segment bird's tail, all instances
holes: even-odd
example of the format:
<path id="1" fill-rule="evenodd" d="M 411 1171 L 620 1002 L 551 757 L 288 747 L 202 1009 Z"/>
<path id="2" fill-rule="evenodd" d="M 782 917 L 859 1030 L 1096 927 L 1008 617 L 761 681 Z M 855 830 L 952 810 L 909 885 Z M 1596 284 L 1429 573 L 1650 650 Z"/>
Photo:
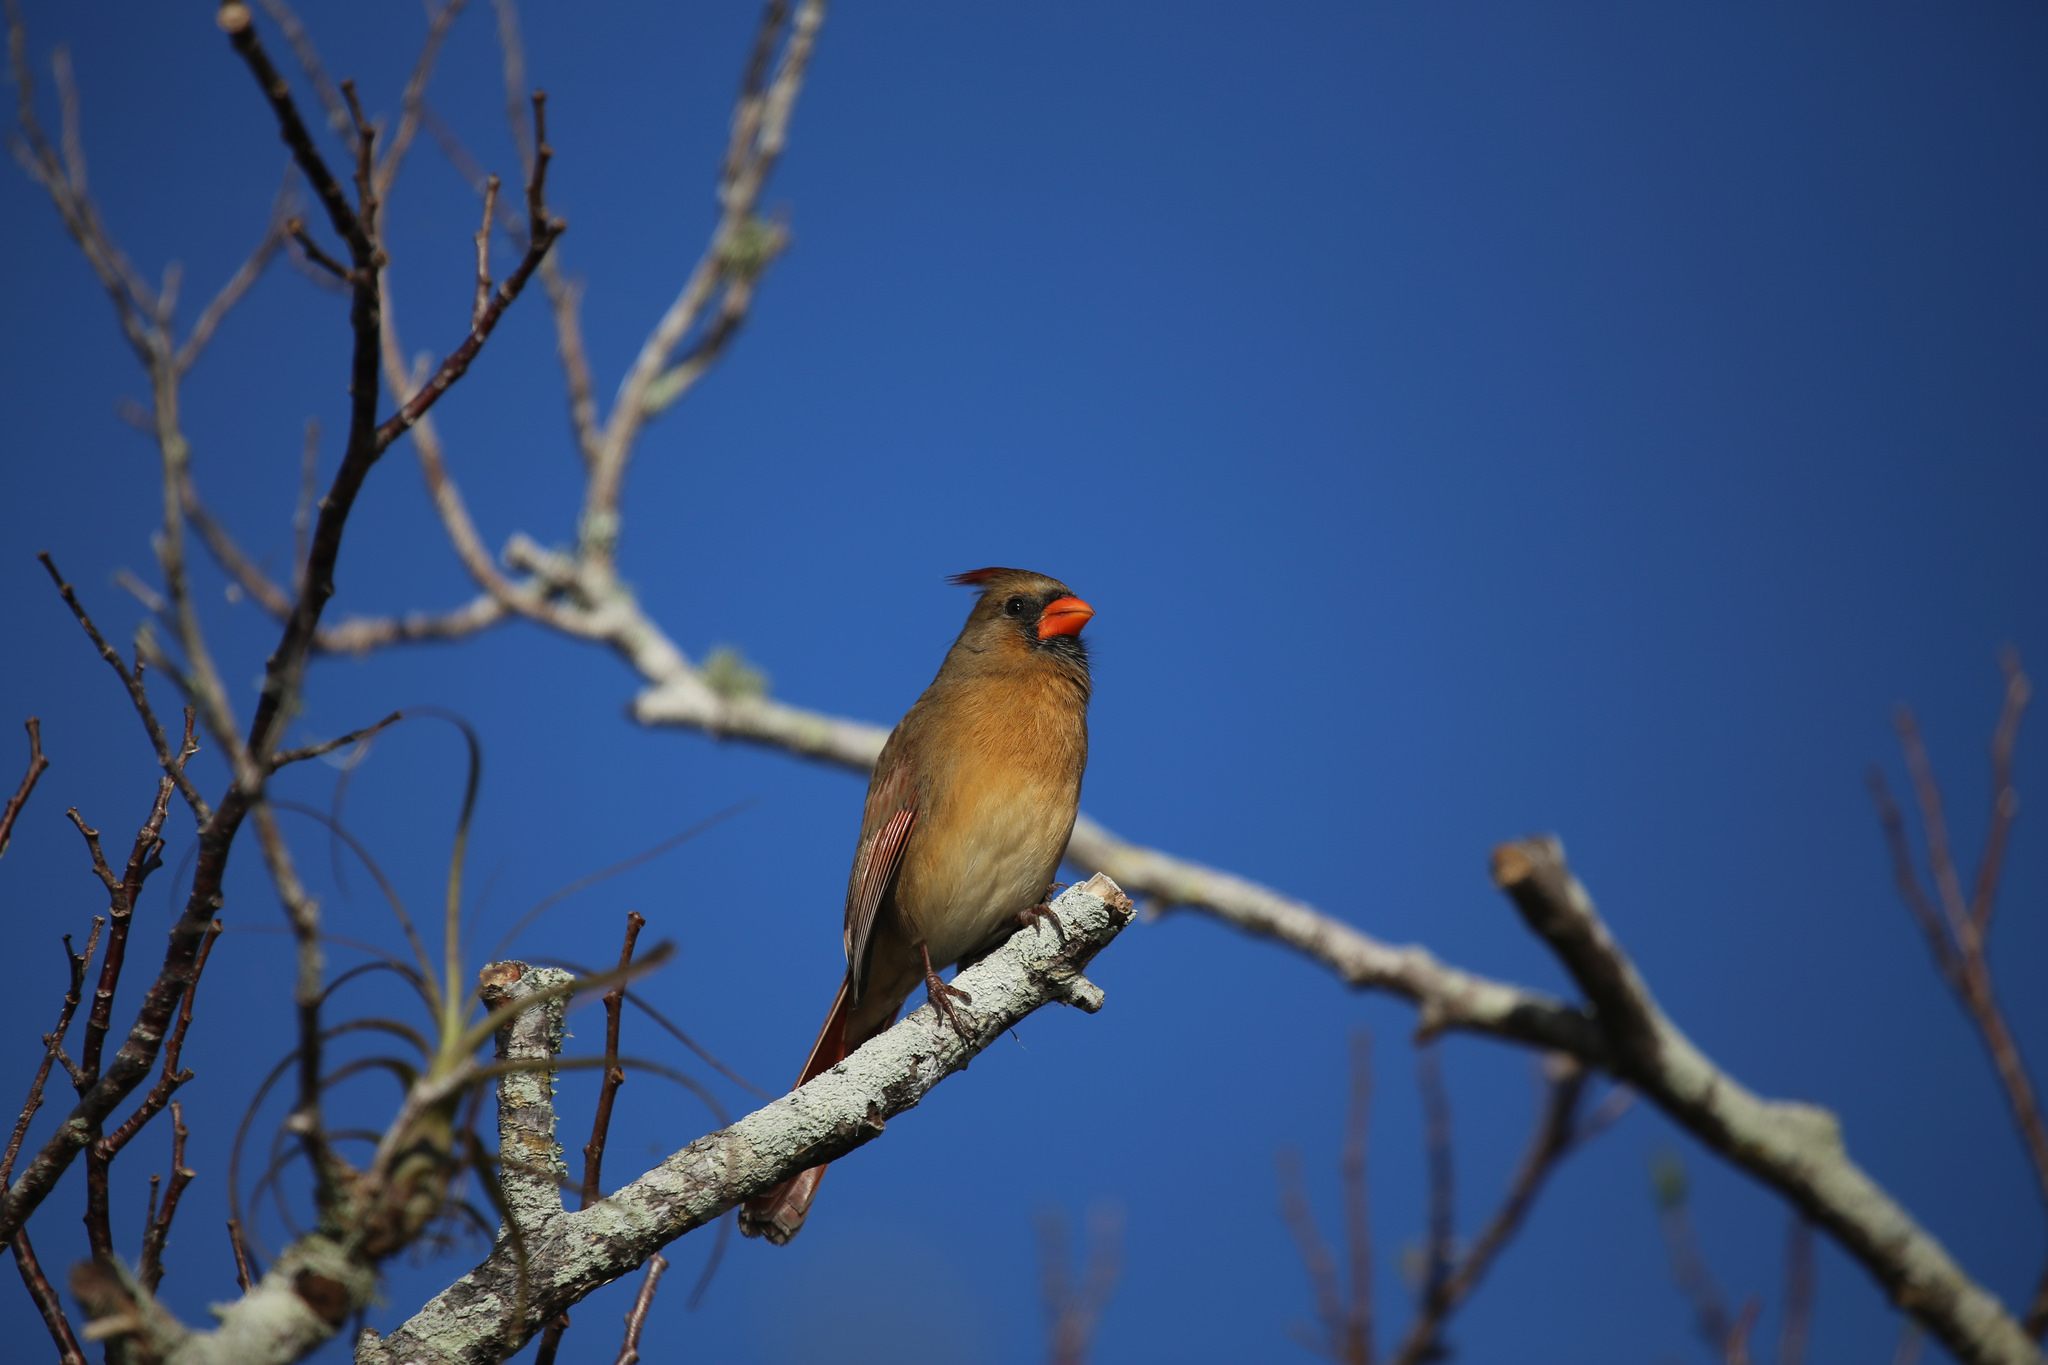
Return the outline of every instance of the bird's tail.
<path id="1" fill-rule="evenodd" d="M 783 1245 L 793 1238 L 802 1226 L 827 1166 L 823 1164 L 806 1170 L 742 1205 L 738 1221 L 743 1235 L 766 1237 L 772 1244 Z M 852 1005 L 847 982 L 842 983 L 813 1048 L 795 1084 L 800 1086 L 844 1060 L 848 1052 L 848 1020 Z"/>

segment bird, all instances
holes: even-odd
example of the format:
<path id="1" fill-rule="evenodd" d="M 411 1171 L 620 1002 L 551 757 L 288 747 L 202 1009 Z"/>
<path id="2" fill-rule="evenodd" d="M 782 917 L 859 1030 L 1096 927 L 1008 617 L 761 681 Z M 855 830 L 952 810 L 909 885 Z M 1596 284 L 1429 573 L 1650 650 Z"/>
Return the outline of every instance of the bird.
<path id="1" fill-rule="evenodd" d="M 957 1007 L 973 1003 L 967 993 L 939 978 L 940 969 L 984 956 L 1023 924 L 1059 923 L 1046 903 L 1075 822 L 1088 751 L 1087 710 L 1091 689 L 1088 652 L 1079 635 L 1095 610 L 1059 580 L 1027 570 L 991 567 L 954 575 L 950 581 L 980 592 L 934 679 L 888 736 L 872 773 L 846 893 L 843 940 L 847 969 L 796 1086 L 833 1067 L 893 1023 L 911 992 L 922 983 L 935 1010 L 963 1037 L 968 1033 Z M 782 1246 L 800 1231 L 826 1167 L 819 1164 L 745 1203 L 740 1214 L 741 1231 Z"/>

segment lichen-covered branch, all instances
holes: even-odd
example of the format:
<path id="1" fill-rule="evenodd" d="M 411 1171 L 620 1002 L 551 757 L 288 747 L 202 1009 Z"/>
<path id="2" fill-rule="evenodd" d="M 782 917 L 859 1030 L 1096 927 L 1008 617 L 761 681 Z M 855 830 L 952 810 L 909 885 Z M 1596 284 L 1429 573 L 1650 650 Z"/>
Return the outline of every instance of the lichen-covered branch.
<path id="1" fill-rule="evenodd" d="M 1020 1020 L 1050 1001 L 1068 1001 L 1088 1010 L 1100 1006 L 1101 993 L 1081 975 L 1089 960 L 1132 920 L 1130 904 L 1110 879 L 1099 877 L 1065 891 L 1053 905 L 1065 928 L 1064 942 L 1050 931 L 1025 930 L 957 979 L 974 1001 L 961 1011 L 970 1035 L 963 1040 L 925 1005 L 830 1071 L 729 1126 L 689 1144 L 634 1181 L 588 1209 L 554 1214 L 523 1230 L 523 1255 L 508 1241 L 385 1338 L 366 1333 L 356 1346 L 357 1365 L 444 1365 L 505 1359 L 564 1308 L 642 1263 L 665 1245 L 800 1170 L 840 1156 L 880 1135 L 888 1119 L 912 1107 Z"/>
<path id="2" fill-rule="evenodd" d="M 1494 855 L 1494 879 L 1587 995 L 1608 1037 L 1612 1071 L 1644 1094 L 1705 1145 L 1780 1192 L 1858 1260 L 1900 1308 L 1914 1316 L 1967 1365 L 2036 1365 L 2042 1354 L 2004 1305 L 1964 1273 L 1937 1240 L 1848 1156 L 1835 1116 L 1809 1104 L 1762 1099 L 1716 1065 L 1659 1009 L 1650 991 L 1598 915 L 1590 896 L 1568 869 L 1559 842 L 1542 837 L 1501 846 Z"/>
<path id="3" fill-rule="evenodd" d="M 554 1078 L 551 1070 L 511 1070 L 498 1082 L 499 1186 L 506 1216 L 519 1228 L 536 1227 L 562 1209 L 561 1186 L 566 1179 L 552 1101 Z M 567 999 L 558 992 L 573 979 L 568 971 L 550 967 L 531 967 L 515 962 L 499 962 L 483 970 L 480 996 L 491 1010 L 538 992 L 551 992 L 543 1003 L 518 1015 L 498 1032 L 498 1055 L 501 1062 L 543 1064 L 558 1055 L 563 1044 Z"/>

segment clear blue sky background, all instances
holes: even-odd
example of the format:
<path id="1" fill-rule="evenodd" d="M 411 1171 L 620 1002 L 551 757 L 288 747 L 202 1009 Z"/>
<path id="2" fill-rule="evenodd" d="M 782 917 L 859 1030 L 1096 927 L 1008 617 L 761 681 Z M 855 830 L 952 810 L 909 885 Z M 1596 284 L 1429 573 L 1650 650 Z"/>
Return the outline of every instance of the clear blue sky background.
<path id="1" fill-rule="evenodd" d="M 727 363 L 645 441 L 631 480 L 623 569 L 686 650 L 737 643 L 789 701 L 889 722 L 926 683 L 967 604 L 942 575 L 991 562 L 1046 569 L 1097 603 L 1095 745 L 1085 805 L 1122 833 L 1271 882 L 1375 933 L 1514 980 L 1565 987 L 1484 877 L 1494 841 L 1555 829 L 1674 1017 L 1754 1088 L 1836 1107 L 1855 1155 L 2008 1300 L 2030 1290 L 2044 1254 L 2043 1220 L 1989 1071 L 1894 897 L 1861 773 L 1892 754 L 1889 708 L 1916 703 L 1974 851 L 2004 643 L 2047 673 L 2048 19 L 2026 4 L 1673 7 L 1389 4 L 844 6 L 829 19 L 771 203 L 788 209 L 796 238 Z M 1107 1012 L 1039 1016 L 831 1176 L 810 1229 L 789 1251 L 737 1245 L 701 1310 L 683 1304 L 711 1237 L 687 1238 L 649 1328 L 653 1360 L 1031 1360 L 1042 1356 L 1033 1215 L 1115 1204 L 1127 1221 L 1126 1269 L 1098 1339 L 1104 1361 L 1287 1359 L 1310 1297 L 1275 1204 L 1274 1152 L 1296 1146 L 1332 1211 L 1350 1031 L 1376 1035 L 1373 1197 L 1384 1317 L 1405 1320 L 1398 1252 L 1423 1226 L 1421 1146 L 1404 1007 L 1347 994 L 1316 966 L 1190 915 L 1136 928 L 1097 964 Z M 840 972 L 839 903 L 862 787 L 852 775 L 628 723 L 632 678 L 609 656 L 514 627 L 466 645 L 319 665 L 295 736 L 326 737 L 405 704 L 451 706 L 478 726 L 489 756 L 474 849 L 491 937 L 541 894 L 743 798 L 754 804 L 683 851 L 563 905 L 521 951 L 609 958 L 628 907 L 681 954 L 647 991 L 741 1072 L 775 1086 L 794 1071 Z M 40 713 L 54 763 L 0 871 L 16 971 L 0 1000 L 0 1078 L 24 1085 L 61 989 L 57 938 L 102 905 L 63 808 L 125 839 L 152 788 L 141 734 L 31 557 L 51 549 L 119 639 L 141 616 L 112 575 L 152 571 L 153 452 L 114 412 L 141 385 L 99 292 L 33 185 L 0 175 L 8 451 L 0 469 L 6 783 L 16 774 L 19 717 Z M 606 394 L 701 245 L 750 6 L 534 6 L 532 76 L 551 90 L 564 261 L 590 282 L 585 328 Z M 1695 1172 L 1701 1237 L 1732 1297 L 1762 1296 L 1761 1341 L 1775 1339 L 1785 1211 L 1641 1111 L 1568 1166 L 1453 1335 L 1463 1359 L 1607 1363 L 1701 1359 L 1664 1263 L 1646 1172 L 1674 1142 Z M 34 7 L 34 55 L 74 46 L 95 192 L 142 266 L 185 261 L 187 300 L 203 299 L 258 235 L 283 159 L 268 113 L 202 7 Z M 344 305 L 280 268 L 226 327 L 186 392 L 198 476 L 220 512 L 275 569 L 285 565 L 302 421 L 343 428 Z M 232 1120 L 289 1035 L 286 956 L 258 858 L 244 848 L 191 1049 L 194 1183 L 175 1237 L 170 1301 L 192 1320 L 233 1289 L 219 1221 Z M 544 308 L 531 299 L 440 415 L 485 534 L 569 535 L 576 481 Z M 462 770 L 452 734 L 425 722 L 382 741 L 350 791 L 350 820 L 417 905 L 434 904 Z M 349 533 L 337 612 L 439 607 L 469 596 L 403 447 L 376 473 Z M 440 349 L 465 325 L 473 202 L 430 145 L 420 148 L 389 207 L 395 283 L 410 346 Z M 1446 1046 L 1467 1230 L 1507 1180 L 1533 1099 L 1525 1053 L 1462 1038 Z M 2017 1035 L 2048 1053 L 2048 1002 L 2030 988 L 2048 949 L 2048 837 L 2033 811 L 2017 837 L 1996 944 Z M 422 23 L 415 6 L 312 13 L 329 64 L 392 112 Z M 432 100 L 494 168 L 513 174 L 486 11 L 454 34 Z M 1887 1359 L 1897 1322 L 1856 1265 L 1823 1248 L 1814 1360 Z M 621 1180 L 709 1125 L 696 1103 L 645 1074 L 629 1082 L 607 1170 Z M 301 826 L 300 855 L 337 931 L 396 943 L 362 875 L 336 887 L 323 836 Z M 245 709 L 273 631 L 201 572 L 216 643 Z M 190 829 L 180 821 L 137 931 L 133 986 L 156 951 Z M 626 1290 L 581 1309 L 567 1359 L 610 1359 Z M 116 1222 L 130 1256 L 157 1132 L 124 1162 Z M 77 1258 L 75 1175 L 39 1226 L 46 1261 Z M 456 1266 L 399 1267 L 389 1297 L 402 1309 Z M 10 1271 L 0 1314 L 17 1340 L 41 1339 Z M 629 1024 L 629 1045 L 689 1065 L 649 1027 Z M 563 1084 L 572 1145 L 592 1087 Z M 332 773 L 298 772 L 287 789 L 322 801 Z M 400 1008 L 374 984 L 351 1007 Z"/>

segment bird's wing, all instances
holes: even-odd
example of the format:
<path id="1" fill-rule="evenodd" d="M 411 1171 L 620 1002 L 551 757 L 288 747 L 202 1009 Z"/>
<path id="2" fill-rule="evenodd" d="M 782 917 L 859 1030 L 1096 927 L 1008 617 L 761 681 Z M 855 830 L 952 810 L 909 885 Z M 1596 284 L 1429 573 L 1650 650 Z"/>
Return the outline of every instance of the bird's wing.
<path id="1" fill-rule="evenodd" d="M 862 835 L 849 880 L 845 918 L 844 940 L 853 999 L 858 1000 L 868 965 L 868 949 L 878 908 L 898 868 L 915 818 L 915 787 L 909 762 L 887 751 L 896 747 L 893 743 L 885 748 L 867 797 Z"/>

